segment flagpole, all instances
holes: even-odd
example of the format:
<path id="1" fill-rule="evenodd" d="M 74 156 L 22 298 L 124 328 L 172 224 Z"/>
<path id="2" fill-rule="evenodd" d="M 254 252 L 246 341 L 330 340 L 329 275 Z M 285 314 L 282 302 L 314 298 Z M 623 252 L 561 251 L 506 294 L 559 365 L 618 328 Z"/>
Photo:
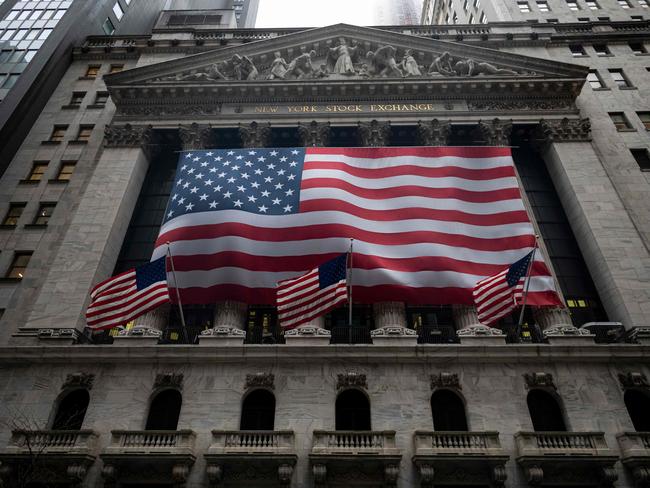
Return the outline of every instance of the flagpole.
<path id="1" fill-rule="evenodd" d="M 352 277 L 353 255 L 353 243 L 354 239 L 350 239 L 349 258 L 349 265 L 348 288 L 348 309 L 349 307 L 348 320 L 351 334 L 352 320 Z"/>
<path id="2" fill-rule="evenodd" d="M 178 303 L 180 315 L 184 338 L 186 343 L 190 342 L 189 341 L 184 315 L 183 308 L 180 295 L 177 284 L 177 278 L 175 273 L 175 269 L 172 255 L 171 250 L 170 241 L 166 242 L 167 246 L 167 253 L 170 259 L 171 268 L 172 274 L 174 277 L 174 286 Z"/>
<path id="3" fill-rule="evenodd" d="M 539 236 L 535 235 L 535 244 L 527 270 L 525 283 L 524 292 L 522 299 L 522 305 L 519 318 L 517 329 L 518 338 L 520 337 L 520 333 L 523 322 L 524 315 L 527 298 L 530 282 L 530 276 L 532 269 L 536 252 L 538 248 L 538 237 Z"/>

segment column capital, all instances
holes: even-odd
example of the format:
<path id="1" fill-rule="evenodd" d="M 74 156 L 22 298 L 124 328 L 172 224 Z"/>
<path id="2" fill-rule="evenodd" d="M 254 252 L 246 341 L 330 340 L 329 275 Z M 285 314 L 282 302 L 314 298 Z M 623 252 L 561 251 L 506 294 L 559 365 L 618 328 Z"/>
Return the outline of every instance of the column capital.
<path id="1" fill-rule="evenodd" d="M 430 146 L 446 146 L 448 143 L 448 138 L 451 131 L 451 125 L 450 121 L 441 121 L 437 119 L 433 119 L 429 121 L 418 121 L 417 132 L 418 140 L 420 144 Z"/>
<path id="2" fill-rule="evenodd" d="M 240 125 L 239 131 L 244 147 L 268 147 L 271 136 L 271 127 L 269 123 L 261 123 L 253 122 L 247 125 Z"/>
<path id="3" fill-rule="evenodd" d="M 151 141 L 153 134 L 152 125 L 138 125 L 126 124 L 122 125 L 106 124 L 104 132 L 104 146 L 113 148 L 126 147 L 139 147 L 147 144 Z"/>
<path id="4" fill-rule="evenodd" d="M 204 149 L 214 145 L 214 138 L 211 126 L 194 123 L 187 125 L 179 124 L 179 136 L 181 140 L 183 150 Z"/>
<path id="5" fill-rule="evenodd" d="M 324 147 L 329 145 L 330 135 L 330 123 L 328 122 L 321 123 L 314 121 L 307 123 L 299 123 L 298 128 L 298 132 L 304 147 Z"/>
<path id="6" fill-rule="evenodd" d="M 542 143 L 563 142 L 587 142 L 592 140 L 591 135 L 591 124 L 589 118 L 573 119 L 566 118 L 560 119 L 541 119 L 537 127 L 535 137 L 537 141 Z"/>
<path id="7" fill-rule="evenodd" d="M 479 137 L 486 145 L 501 146 L 510 146 L 510 137 L 512 130 L 512 120 L 503 120 L 496 118 L 489 121 L 479 121 L 476 128 Z"/>
<path id="8" fill-rule="evenodd" d="M 369 147 L 379 147 L 388 145 L 390 138 L 390 122 L 380 122 L 376 120 L 373 120 L 369 122 L 358 122 L 358 138 L 362 146 Z"/>

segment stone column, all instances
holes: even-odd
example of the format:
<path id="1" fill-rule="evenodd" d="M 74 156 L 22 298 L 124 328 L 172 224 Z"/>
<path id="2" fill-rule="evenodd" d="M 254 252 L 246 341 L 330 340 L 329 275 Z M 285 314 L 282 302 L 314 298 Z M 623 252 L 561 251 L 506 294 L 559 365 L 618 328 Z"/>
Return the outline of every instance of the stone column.
<path id="1" fill-rule="evenodd" d="M 89 292 L 93 285 L 111 276 L 143 182 L 150 163 L 142 147 L 149 147 L 152 134 L 151 126 L 106 125 L 104 147 L 91 177 L 83 191 L 79 205 L 49 267 L 42 286 L 33 300 L 32 311 L 26 319 L 25 327 L 20 329 L 22 335 L 34 335 L 43 340 L 72 340 L 86 327 L 85 312 L 89 299 Z"/>
<path id="2" fill-rule="evenodd" d="M 114 337 L 114 343 L 120 342 L 124 339 L 129 339 L 130 344 L 137 338 L 138 343 L 155 344 L 162 338 L 163 332 L 168 325 L 171 308 L 170 304 L 166 304 L 146 313 L 135 319 L 133 327 L 129 329 L 123 328 L 119 331 L 118 335 Z"/>
<path id="3" fill-rule="evenodd" d="M 588 119 L 565 119 L 559 120 L 541 120 L 538 129 L 538 137 L 541 143 L 541 152 L 562 204 L 605 309 L 611 320 L 623 323 L 626 329 L 647 326 L 647 315 L 643 311 L 645 306 L 650 300 L 650 289 L 641 277 L 644 270 L 650 270 L 650 256 L 636 227 L 591 142 L 590 123 Z"/>
<path id="4" fill-rule="evenodd" d="M 285 332 L 285 338 L 287 345 L 328 345 L 330 341 L 331 335 L 330 331 L 326 330 L 324 326 L 325 324 L 324 317 L 320 316 L 306 324 Z M 306 147 L 324 147 L 329 144 L 330 136 L 330 126 L 329 122 L 321 123 L 315 121 L 308 123 L 299 123 L 298 130 L 302 144 Z"/>
<path id="5" fill-rule="evenodd" d="M 375 330 L 371 333 L 374 342 L 376 338 L 387 337 L 405 337 L 410 338 L 413 331 L 408 330 L 404 303 L 400 302 L 381 302 L 373 305 L 373 311 L 375 323 Z M 373 120 L 369 122 L 359 122 L 358 127 L 358 138 L 361 146 L 368 147 L 376 147 L 387 146 L 390 141 L 390 123 Z"/>

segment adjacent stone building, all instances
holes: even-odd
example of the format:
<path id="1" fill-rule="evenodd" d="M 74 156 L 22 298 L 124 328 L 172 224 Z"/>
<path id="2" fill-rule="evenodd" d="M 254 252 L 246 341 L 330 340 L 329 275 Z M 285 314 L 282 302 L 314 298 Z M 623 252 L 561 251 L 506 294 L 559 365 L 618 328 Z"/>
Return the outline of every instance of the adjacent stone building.
<path id="1" fill-rule="evenodd" d="M 188 486 L 332 486 L 508 486 L 645 486 L 650 479 L 649 365 L 650 261 L 649 158 L 650 99 L 645 44 L 650 36 L 650 22 L 621 20 L 572 23 L 510 23 L 369 28 L 341 24 L 315 29 L 240 30 L 208 25 L 183 27 L 171 19 L 180 12 L 162 12 L 152 32 L 136 36 L 90 37 L 74 51 L 73 61 L 1 178 L 0 308 L 0 477 L 7 486 Z M 177 307 L 162 308 L 108 334 L 84 334 L 84 312 L 91 286 L 109 276 L 149 260 L 174 177 L 178 150 L 208 148 L 333 146 L 485 145 L 510 146 L 529 210 L 568 308 L 527 312 L 522 330 L 506 319 L 497 330 L 481 327 L 472 307 L 453 305 L 424 307 L 390 301 L 355 307 L 353 328 L 337 311 L 301 329 L 281 334 L 273 307 L 227 302 L 185 308 L 187 331 L 180 328 Z M 372 71 L 363 55 L 354 60 L 355 73 L 344 76 L 326 70 L 325 56 L 343 40 L 363 53 L 391 45 L 396 55 Z M 418 66 L 407 75 L 402 60 L 409 52 Z M 285 60 L 285 70 L 271 70 L 278 57 Z M 255 69 L 236 69 L 245 58 Z"/>

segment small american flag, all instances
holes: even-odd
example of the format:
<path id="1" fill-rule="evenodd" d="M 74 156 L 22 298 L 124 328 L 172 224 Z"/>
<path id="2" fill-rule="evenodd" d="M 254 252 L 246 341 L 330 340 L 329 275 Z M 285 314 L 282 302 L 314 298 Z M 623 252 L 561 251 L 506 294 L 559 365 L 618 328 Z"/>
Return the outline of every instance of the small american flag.
<path id="1" fill-rule="evenodd" d="M 125 324 L 143 314 L 165 303 L 170 302 L 166 275 L 166 257 L 164 256 L 147 264 L 132 269 L 103 281 L 94 287 L 91 293 L 91 302 L 86 312 L 86 316 L 88 328 L 96 330 L 108 329 Z"/>
<path id="2" fill-rule="evenodd" d="M 292 329 L 310 321 L 326 313 L 340 304 L 347 301 L 347 288 L 346 283 L 347 261 L 348 254 L 342 254 L 299 277 L 279 282 L 277 288 L 277 305 L 279 318 L 281 326 L 286 329 Z"/>
<path id="3" fill-rule="evenodd" d="M 496 275 L 478 281 L 473 291 L 474 300 L 480 323 L 488 326 L 508 314 L 517 307 L 522 296 L 525 279 L 535 251 L 534 250 Z"/>

